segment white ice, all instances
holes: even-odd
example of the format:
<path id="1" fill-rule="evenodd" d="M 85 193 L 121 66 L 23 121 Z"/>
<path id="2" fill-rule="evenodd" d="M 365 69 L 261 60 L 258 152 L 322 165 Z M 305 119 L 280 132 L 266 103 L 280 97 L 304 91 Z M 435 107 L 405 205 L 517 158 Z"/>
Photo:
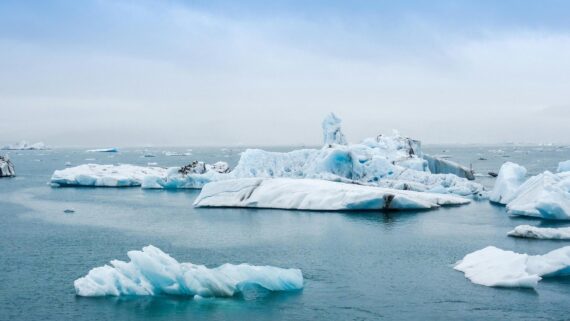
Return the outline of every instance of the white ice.
<path id="1" fill-rule="evenodd" d="M 85 164 L 79 166 L 66 168 L 62 170 L 56 170 L 51 177 L 50 183 L 54 186 L 89 186 L 112 187 L 123 187 L 140 186 L 144 178 L 148 176 L 160 176 L 164 177 L 166 174 L 166 169 L 158 167 L 146 167 L 123 164 L 118 165 Z"/>
<path id="2" fill-rule="evenodd" d="M 85 151 L 88 152 L 112 152 L 110 153 L 118 152 L 118 149 L 113 147 L 114 148 L 108 148 L 96 149 L 92 149 Z"/>
<path id="3" fill-rule="evenodd" d="M 489 200 L 496 203 L 505 204 L 509 203 L 516 195 L 517 190 L 524 182 L 527 171 L 523 166 L 510 162 L 506 162 L 501 167 L 493 189 L 489 195 Z"/>
<path id="4" fill-rule="evenodd" d="M 166 171 L 166 175 L 147 175 L 142 182 L 142 188 L 149 189 L 181 189 L 186 188 L 195 189 L 199 189 L 209 182 L 218 180 L 225 179 L 224 175 L 230 171 L 229 165 L 225 162 L 217 162 L 213 164 L 207 164 L 203 162 L 195 161 L 192 163 L 182 167 L 174 167 L 170 168 Z"/>
<path id="5" fill-rule="evenodd" d="M 252 286 L 265 288 L 270 291 L 288 291 L 299 290 L 303 288 L 303 277 L 300 269 L 285 269 L 269 266 L 255 266 L 247 264 L 234 265 L 230 264 L 225 264 L 215 268 L 209 268 L 205 266 L 179 262 L 154 246 L 148 246 L 139 251 L 128 251 L 129 262 L 114 260 L 108 265 L 94 268 L 84 277 L 75 280 L 74 284 L 77 295 L 82 296 L 119 296 L 123 295 L 142 296 L 167 295 L 210 297 L 231 297 Z"/>
<path id="6" fill-rule="evenodd" d="M 546 239 L 561 240 L 566 240 L 570 239 L 570 227 L 558 228 L 544 228 L 536 227 L 528 225 L 520 225 L 508 233 L 509 236 L 524 238 Z"/>
<path id="7" fill-rule="evenodd" d="M 250 178 L 246 179 L 226 180 L 209 183 L 204 187 L 193 205 L 199 207 L 247 207 L 308 210 L 354 210 L 407 209 L 429 209 L 447 205 L 458 205 L 470 203 L 468 199 L 459 196 L 430 193 L 424 193 L 351 184 L 312 179 L 277 178 L 271 179 Z"/>
<path id="8" fill-rule="evenodd" d="M 566 161 L 560 162 L 557 169 L 557 172 L 566 172 L 570 171 L 570 160 L 568 160 Z"/>
<path id="9" fill-rule="evenodd" d="M 41 150 L 50 149 L 42 142 L 34 143 L 30 143 L 24 140 L 16 144 L 7 145 L 2 147 L 1 149 L 6 150 Z"/>
<path id="10" fill-rule="evenodd" d="M 534 288 L 543 277 L 562 276 L 566 276 L 570 275 L 570 245 L 550 252 L 544 255 L 531 255 L 516 253 L 511 251 L 507 251 L 491 246 L 490 246 L 467 255 L 455 265 L 454 269 L 464 272 L 466 277 L 472 282 L 477 284 L 494 287 L 527 287 Z"/>

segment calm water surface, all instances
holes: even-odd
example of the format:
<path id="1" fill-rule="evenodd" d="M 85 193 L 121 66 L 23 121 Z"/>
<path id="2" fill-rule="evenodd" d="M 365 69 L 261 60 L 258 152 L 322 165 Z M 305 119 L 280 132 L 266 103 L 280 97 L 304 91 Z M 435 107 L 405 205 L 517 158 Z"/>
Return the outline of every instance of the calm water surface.
<path id="1" fill-rule="evenodd" d="M 83 150 L 9 151 L 19 177 L 0 180 L 0 320 L 335 320 L 402 319 L 523 320 L 562 320 L 570 318 L 570 278 L 547 279 L 540 282 L 536 290 L 487 288 L 470 283 L 463 274 L 452 269 L 454 263 L 468 253 L 490 245 L 531 254 L 540 254 L 569 244 L 563 241 L 543 241 L 508 238 L 505 234 L 516 225 L 566 226 L 570 224 L 508 217 L 503 209 L 484 201 L 465 206 L 422 212 L 317 212 L 245 209 L 196 209 L 191 206 L 199 191 L 148 191 L 137 188 L 51 188 L 46 184 L 54 169 L 64 169 L 66 161 L 76 165 L 84 163 L 130 163 L 144 165 L 154 161 L 160 166 L 182 165 L 196 159 L 208 161 L 224 160 L 235 165 L 241 149 L 194 148 L 190 157 L 164 157 L 160 151 L 187 151 L 173 148 L 150 150 L 159 157 L 143 158 L 144 150 L 129 149 L 116 154 L 87 153 Z M 301 268 L 305 278 L 305 288 L 302 292 L 268 294 L 257 297 L 195 300 L 175 297 L 83 298 L 75 296 L 73 281 L 94 268 L 114 259 L 127 260 L 126 252 L 149 244 L 156 245 L 179 261 L 215 266 L 228 262 Z M 465 164 L 471 164 L 479 172 L 497 171 L 503 161 L 509 160 L 524 164 L 532 175 L 546 169 L 555 170 L 557 163 L 570 158 L 570 149 L 555 147 L 482 146 L 474 147 L 430 146 L 424 149 L 433 154 L 445 154 Z M 481 183 L 491 187 L 494 181 L 488 177 L 477 177 Z M 63 213 L 66 208 L 73 208 L 76 213 Z"/>

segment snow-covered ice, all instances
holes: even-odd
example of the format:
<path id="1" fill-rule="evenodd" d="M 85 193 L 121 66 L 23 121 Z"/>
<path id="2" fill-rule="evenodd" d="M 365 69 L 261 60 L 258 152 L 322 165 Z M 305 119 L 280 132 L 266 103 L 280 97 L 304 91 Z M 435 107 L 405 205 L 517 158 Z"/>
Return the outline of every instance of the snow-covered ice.
<path id="1" fill-rule="evenodd" d="M 83 164 L 79 166 L 66 168 L 62 170 L 56 170 L 51 177 L 50 183 L 54 186 L 90 186 L 113 187 L 123 187 L 140 186 L 145 176 L 166 176 L 166 169 L 158 167 L 146 167 L 123 164 L 117 165 Z"/>
<path id="2" fill-rule="evenodd" d="M 181 263 L 154 246 L 146 246 L 140 251 L 128 251 L 129 262 L 114 260 L 108 265 L 94 268 L 84 277 L 75 280 L 74 285 L 77 295 L 82 296 L 110 296 L 133 295 L 139 296 L 170 295 L 206 297 L 231 297 L 252 286 L 265 288 L 270 291 L 288 291 L 299 290 L 303 288 L 303 276 L 300 269 L 286 269 L 269 266 L 255 266 L 247 264 L 225 264 L 215 268 L 189 263 Z"/>
<path id="3" fill-rule="evenodd" d="M 493 246 L 489 246 L 481 250 L 476 251 L 467 255 L 455 265 L 454 269 L 464 272 L 466 277 L 472 282 L 477 284 L 494 287 L 527 287 L 534 288 L 543 277 L 564 276 L 570 275 L 570 245 L 550 252 L 544 255 L 532 255 L 516 253 L 511 251 L 506 251 Z"/>
<path id="4" fill-rule="evenodd" d="M 556 228 L 544 228 L 536 227 L 528 225 L 520 225 L 508 233 L 509 236 L 524 238 L 546 239 L 561 240 L 566 240 L 570 239 L 570 227 Z"/>
<path id="5" fill-rule="evenodd" d="M 13 163 L 10 160 L 7 156 L 0 156 L 0 177 L 11 177 L 16 175 Z"/>
<path id="6" fill-rule="evenodd" d="M 41 150 L 50 149 L 42 142 L 34 143 L 30 143 L 24 140 L 18 143 L 4 146 L 0 149 L 7 150 Z"/>
<path id="7" fill-rule="evenodd" d="M 247 207 L 310 210 L 343 210 L 418 209 L 429 209 L 447 205 L 458 205 L 470 203 L 468 199 L 453 195 L 448 195 L 399 190 L 311 179 L 276 178 L 272 179 L 252 178 L 228 180 L 213 182 L 205 185 L 194 204 L 198 207 Z"/>
<path id="8" fill-rule="evenodd" d="M 501 167 L 493 189 L 489 195 L 489 200 L 496 203 L 505 204 L 509 203 L 516 195 L 517 190 L 524 182 L 527 171 L 523 166 L 510 162 L 506 162 Z"/>

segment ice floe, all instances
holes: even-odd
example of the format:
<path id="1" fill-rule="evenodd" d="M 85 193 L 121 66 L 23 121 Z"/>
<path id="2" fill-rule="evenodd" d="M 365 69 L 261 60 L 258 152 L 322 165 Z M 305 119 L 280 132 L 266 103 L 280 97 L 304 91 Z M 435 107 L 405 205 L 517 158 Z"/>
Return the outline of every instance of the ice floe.
<path id="1" fill-rule="evenodd" d="M 467 255 L 454 266 L 456 270 L 464 272 L 466 277 L 472 282 L 478 284 L 493 287 L 525 287 L 534 288 L 543 277 L 564 276 L 570 275 L 570 245 L 550 252 L 544 255 L 530 255 L 517 253 L 500 249 L 493 246 L 489 246 L 481 250 L 476 251 Z"/>
<path id="2" fill-rule="evenodd" d="M 269 266 L 255 266 L 247 264 L 225 264 L 215 268 L 189 263 L 181 263 L 154 246 L 146 246 L 140 251 L 128 251 L 129 262 L 114 260 L 108 265 L 94 268 L 84 277 L 75 280 L 74 285 L 77 295 L 82 296 L 119 296 L 123 295 L 142 296 L 168 295 L 208 297 L 232 297 L 251 287 L 261 287 L 270 291 L 288 291 L 299 290 L 303 288 L 303 277 L 300 269 L 286 269 Z"/>
<path id="3" fill-rule="evenodd" d="M 0 177 L 11 177 L 16 175 L 13 163 L 11 161 L 7 156 L 0 156 Z"/>
<path id="4" fill-rule="evenodd" d="M 470 203 L 468 199 L 459 196 L 399 190 L 311 179 L 276 178 L 272 179 L 251 178 L 247 179 L 225 180 L 210 183 L 204 186 L 194 205 L 198 207 L 247 207 L 308 210 L 370 210 L 393 209 L 401 210 L 410 209 L 429 209 L 447 205 L 460 205 Z"/>
<path id="5" fill-rule="evenodd" d="M 520 225 L 516 227 L 512 231 L 508 232 L 508 236 L 524 238 L 546 239 L 559 240 L 566 240 L 570 239 L 570 227 L 556 228 L 544 228 L 536 227 L 528 225 Z"/>
<path id="6" fill-rule="evenodd" d="M 127 164 L 115 165 L 85 164 L 80 166 L 66 168 L 62 170 L 56 170 L 51 177 L 50 183 L 54 186 L 88 186 L 111 187 L 125 187 L 140 186 L 144 178 L 148 176 L 166 176 L 166 169 L 158 167 L 148 167 L 129 165 Z"/>
<path id="7" fill-rule="evenodd" d="M 88 152 L 105 152 L 114 153 L 120 151 L 116 148 L 104 148 L 100 149 L 92 149 L 85 151 Z"/>
<path id="8" fill-rule="evenodd" d="M 165 174 L 161 173 L 160 175 L 149 175 L 145 177 L 142 182 L 142 188 L 151 189 L 172 189 L 193 188 L 197 189 L 201 188 L 206 184 L 212 181 L 223 179 L 225 178 L 221 175 L 228 173 L 230 169 L 228 164 L 225 162 L 217 162 L 213 164 L 209 164 L 199 161 L 195 161 L 187 165 L 180 167 L 173 167 L 168 169 Z"/>
<path id="9" fill-rule="evenodd" d="M 24 140 L 18 143 L 4 146 L 0 149 L 7 150 L 43 150 L 50 149 L 42 142 L 34 143 L 30 143 Z"/>

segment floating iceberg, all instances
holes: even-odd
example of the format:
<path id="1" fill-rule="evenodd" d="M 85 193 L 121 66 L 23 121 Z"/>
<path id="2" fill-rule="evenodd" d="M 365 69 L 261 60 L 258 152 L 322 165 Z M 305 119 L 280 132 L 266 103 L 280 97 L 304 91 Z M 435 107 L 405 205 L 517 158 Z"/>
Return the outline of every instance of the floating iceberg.
<path id="1" fill-rule="evenodd" d="M 512 215 L 528 216 L 548 219 L 565 220 L 570 219 L 570 172 L 563 171 L 556 174 L 546 171 L 530 178 L 523 182 L 526 171 L 523 167 L 513 163 L 505 163 L 502 167 L 492 192 L 491 191 L 490 200 L 498 203 L 506 204 L 507 212 Z"/>
<path id="2" fill-rule="evenodd" d="M 142 181 L 142 188 L 200 188 L 210 182 L 254 177 L 261 178 L 293 178 L 316 179 L 395 189 L 445 194 L 453 194 L 478 198 L 484 197 L 485 192 L 481 185 L 458 176 L 470 177 L 469 170 L 457 164 L 448 161 L 431 158 L 425 159 L 419 141 L 403 137 L 396 133 L 392 136 L 380 136 L 373 138 L 367 138 L 359 144 L 348 144 L 340 126 L 341 120 L 331 113 L 323 122 L 324 139 L 327 144 L 322 149 L 302 149 L 289 152 L 271 152 L 258 149 L 248 149 L 242 153 L 237 165 L 230 171 L 226 163 L 221 162 L 213 165 L 197 162 L 197 167 L 189 171 L 181 167 L 172 167 L 163 175 L 147 175 Z M 441 174 L 430 172 L 430 162 L 434 171 L 449 172 Z"/>
<path id="3" fill-rule="evenodd" d="M 570 239 L 570 227 L 560 228 L 541 228 L 528 225 L 520 225 L 508 233 L 508 236 L 524 238 L 546 239 L 561 240 L 566 240 Z"/>
<path id="4" fill-rule="evenodd" d="M 194 204 L 198 207 L 246 207 L 307 210 L 372 210 L 395 209 L 399 210 L 410 209 L 429 209 L 447 205 L 460 205 L 469 203 L 469 200 L 458 196 L 429 193 L 424 193 L 334 182 L 324 180 L 281 178 L 268 179 L 254 178 L 227 180 L 213 182 L 205 185 Z"/>
<path id="5" fill-rule="evenodd" d="M 148 176 L 166 176 L 166 169 L 158 167 L 145 167 L 130 165 L 111 165 L 85 164 L 75 167 L 71 167 L 61 170 L 56 170 L 53 174 L 50 181 L 53 186 L 89 186 L 112 187 L 123 187 L 140 186 L 144 178 Z"/>
<path id="6" fill-rule="evenodd" d="M 116 148 L 104 148 L 102 149 L 92 149 L 85 151 L 88 152 L 107 152 L 114 153 L 118 152 L 118 149 Z"/>
<path id="7" fill-rule="evenodd" d="M 0 177 L 12 177 L 16 175 L 15 172 L 14 166 L 13 164 L 7 156 L 0 156 Z"/>
<path id="8" fill-rule="evenodd" d="M 299 290 L 303 288 L 303 277 L 300 269 L 285 269 L 268 266 L 254 266 L 246 264 L 235 265 L 225 264 L 219 267 L 210 269 L 205 266 L 188 263 L 180 263 L 154 246 L 148 246 L 139 251 L 128 251 L 129 262 L 114 260 L 108 265 L 92 269 L 86 276 L 75 280 L 74 285 L 77 295 L 82 296 L 110 296 L 133 295 L 139 296 L 168 295 L 211 297 L 230 297 L 240 293 L 252 286 L 262 287 L 270 291 L 288 291 Z"/>
<path id="9" fill-rule="evenodd" d="M 465 273 L 465 277 L 474 283 L 487 286 L 496 287 L 527 287 L 534 288 L 543 277 L 566 276 L 570 275 L 570 245 L 550 252 L 544 255 L 535 255 L 535 256 L 507 251 L 491 246 L 469 254 L 456 264 L 454 268 Z"/>
<path id="10" fill-rule="evenodd" d="M 35 143 L 30 143 L 26 141 L 25 141 L 18 142 L 20 143 L 9 145 L 4 146 L 0 149 L 7 150 L 42 150 L 49 149 L 45 144 L 41 142 Z"/>
<path id="11" fill-rule="evenodd" d="M 516 195 L 517 190 L 524 182 L 527 171 L 523 166 L 510 162 L 506 162 L 501 167 L 493 189 L 489 195 L 489 201 L 502 204 L 508 204 Z"/>

